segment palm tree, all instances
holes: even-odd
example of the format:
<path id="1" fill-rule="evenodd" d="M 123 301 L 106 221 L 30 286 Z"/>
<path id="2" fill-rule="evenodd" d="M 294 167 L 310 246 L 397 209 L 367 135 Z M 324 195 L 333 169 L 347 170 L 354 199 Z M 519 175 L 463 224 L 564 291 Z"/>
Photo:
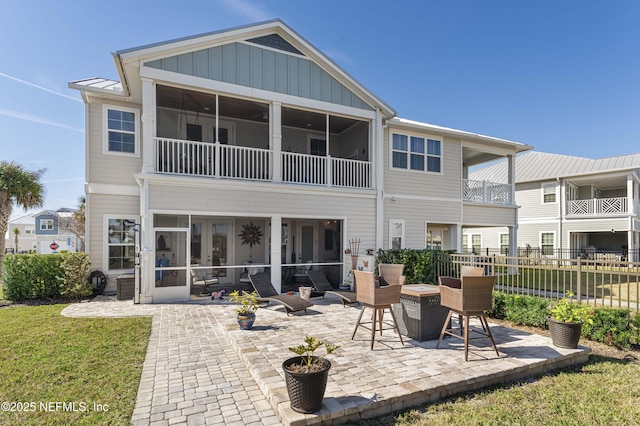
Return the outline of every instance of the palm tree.
<path id="1" fill-rule="evenodd" d="M 18 253 L 19 242 L 19 238 L 18 237 L 20 232 L 18 227 L 14 227 L 12 231 L 15 237 L 15 253 Z"/>
<path id="2" fill-rule="evenodd" d="M 24 169 L 21 165 L 15 162 L 0 161 L 0 236 L 4 236 L 0 239 L 0 278 L 2 277 L 3 263 L 5 252 L 5 242 L 4 235 L 6 235 L 8 226 L 9 219 L 12 213 L 14 204 L 26 210 L 30 208 L 42 207 L 45 196 L 45 189 L 40 179 L 46 170 L 28 171 Z"/>

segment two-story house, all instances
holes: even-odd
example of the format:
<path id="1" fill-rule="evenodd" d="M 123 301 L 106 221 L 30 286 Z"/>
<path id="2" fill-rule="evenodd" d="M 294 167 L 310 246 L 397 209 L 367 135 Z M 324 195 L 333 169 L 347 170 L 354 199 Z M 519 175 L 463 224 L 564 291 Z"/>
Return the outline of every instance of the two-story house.
<path id="1" fill-rule="evenodd" d="M 516 217 L 513 182 L 490 186 L 465 179 L 469 166 L 505 157 L 512 166 L 515 153 L 532 148 L 523 144 L 396 118 L 394 110 L 280 20 L 276 20 L 123 50 L 113 54 L 120 81 L 98 78 L 70 82 L 70 87 L 80 90 L 86 105 L 86 244 L 94 266 L 108 274 L 112 290 L 116 276 L 132 270 L 139 262 L 136 301 L 149 302 L 189 299 L 193 273 L 214 273 L 221 283 L 236 284 L 248 269 L 266 268 L 278 290 L 302 268 L 320 268 L 342 280 L 351 269 L 344 253 L 351 241 L 359 241 L 360 250 L 393 247 L 460 247 L 463 226 L 508 226 L 515 231 Z"/>
<path id="2" fill-rule="evenodd" d="M 538 152 L 529 152 L 516 157 L 516 202 L 520 207 L 518 221 L 518 242 L 520 254 L 526 255 L 531 252 L 549 256 L 578 257 L 637 261 L 640 242 L 639 200 L 640 196 L 640 154 L 634 154 L 597 159 Z M 467 248 L 500 248 L 503 253 L 507 251 L 504 244 L 509 242 L 505 229 L 468 229 Z M 479 180 L 506 181 L 507 164 L 498 163 L 473 172 L 473 178 Z"/>
<path id="3" fill-rule="evenodd" d="M 57 210 L 44 210 L 37 213 L 32 213 L 16 218 L 9 222 L 7 235 L 5 237 L 5 247 L 15 249 L 15 235 L 12 230 L 18 228 L 18 253 L 26 253 L 32 251 L 39 254 L 46 254 L 55 253 L 65 250 L 71 252 L 75 252 L 79 250 L 80 246 L 77 236 L 62 227 L 60 222 L 66 217 L 73 214 L 74 210 L 66 208 L 62 208 Z"/>

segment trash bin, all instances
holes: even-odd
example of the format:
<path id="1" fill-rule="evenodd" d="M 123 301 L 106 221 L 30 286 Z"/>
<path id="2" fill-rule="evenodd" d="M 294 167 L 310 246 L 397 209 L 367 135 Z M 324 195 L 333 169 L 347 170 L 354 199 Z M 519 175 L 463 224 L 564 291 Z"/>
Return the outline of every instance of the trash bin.
<path id="1" fill-rule="evenodd" d="M 128 300 L 133 299 L 134 295 L 134 284 L 135 274 L 124 274 L 117 277 L 117 300 Z"/>

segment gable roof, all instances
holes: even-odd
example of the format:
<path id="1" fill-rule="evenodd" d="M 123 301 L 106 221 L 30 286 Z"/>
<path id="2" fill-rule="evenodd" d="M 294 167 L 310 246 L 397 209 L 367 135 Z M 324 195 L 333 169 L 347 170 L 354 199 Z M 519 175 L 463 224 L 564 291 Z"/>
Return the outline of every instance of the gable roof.
<path id="1" fill-rule="evenodd" d="M 35 213 L 31 213 L 14 219 L 9 222 L 9 225 L 35 225 L 35 218 L 36 214 Z"/>
<path id="2" fill-rule="evenodd" d="M 633 169 L 640 167 L 640 154 L 633 154 L 595 159 L 583 157 L 532 151 L 527 153 L 517 155 L 515 159 L 516 183 L 548 180 L 565 177 L 569 177 Z M 492 165 L 477 170 L 470 173 L 470 179 L 477 180 L 485 180 L 495 182 L 507 182 L 507 161 L 500 161 Z"/>
<path id="3" fill-rule="evenodd" d="M 182 55 L 191 54 L 237 42 L 246 42 L 294 55 L 310 61 L 338 82 L 346 87 L 367 104 L 380 108 L 385 119 L 397 115 L 391 107 L 365 87 L 314 46 L 279 19 L 268 21 L 164 41 L 117 51 L 112 54 L 121 79 L 120 87 L 115 84 L 109 85 L 108 79 L 90 79 L 70 82 L 69 87 L 81 90 L 101 92 L 105 94 L 105 88 L 99 86 L 106 83 L 113 93 L 129 96 L 139 90 L 137 78 L 128 78 L 139 71 L 139 66 L 143 63 L 148 66 L 156 61 L 166 58 L 176 58 Z"/>

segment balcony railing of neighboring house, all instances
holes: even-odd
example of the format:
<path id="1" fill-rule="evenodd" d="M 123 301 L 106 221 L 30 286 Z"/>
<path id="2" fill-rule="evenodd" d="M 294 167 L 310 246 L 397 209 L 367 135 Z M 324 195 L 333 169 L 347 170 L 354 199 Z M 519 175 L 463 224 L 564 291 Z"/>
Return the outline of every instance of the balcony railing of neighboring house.
<path id="1" fill-rule="evenodd" d="M 262 181 L 272 181 L 273 151 L 264 149 L 239 146 L 225 145 L 165 138 L 155 138 L 155 172 L 180 175 L 215 177 Z M 364 189 L 371 189 L 371 162 L 287 152 L 282 152 L 282 182 Z"/>
<path id="2" fill-rule="evenodd" d="M 619 214 L 628 212 L 628 199 L 625 197 L 620 197 L 616 198 L 605 198 L 567 201 L 567 209 L 566 214 L 579 216 L 584 215 L 596 215 Z"/>
<path id="3" fill-rule="evenodd" d="M 463 180 L 463 200 L 465 201 L 477 203 L 499 205 L 513 205 L 512 194 L 512 185 L 487 181 Z"/>

